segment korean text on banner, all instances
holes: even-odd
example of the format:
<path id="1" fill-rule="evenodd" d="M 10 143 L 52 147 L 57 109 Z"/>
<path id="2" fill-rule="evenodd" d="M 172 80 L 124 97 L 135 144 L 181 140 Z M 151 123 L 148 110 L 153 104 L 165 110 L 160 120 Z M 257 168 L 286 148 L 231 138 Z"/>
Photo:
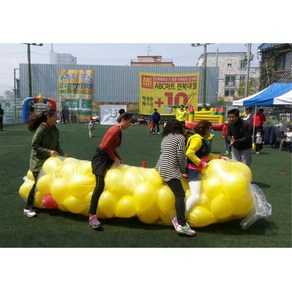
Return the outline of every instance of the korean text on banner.
<path id="1" fill-rule="evenodd" d="M 93 71 L 91 70 L 59 69 L 58 75 L 59 91 L 59 106 L 61 110 L 65 105 L 69 110 L 76 112 L 78 120 L 86 120 L 91 118 L 92 112 L 93 86 Z"/>
<path id="2" fill-rule="evenodd" d="M 179 74 L 160 74 L 145 72 L 139 72 L 140 87 L 139 110 L 141 114 L 149 115 L 152 114 L 154 108 L 157 108 L 158 112 L 163 115 L 175 115 L 175 108 L 182 104 L 185 106 L 192 105 L 196 111 L 198 103 L 198 95 L 199 73 Z"/>

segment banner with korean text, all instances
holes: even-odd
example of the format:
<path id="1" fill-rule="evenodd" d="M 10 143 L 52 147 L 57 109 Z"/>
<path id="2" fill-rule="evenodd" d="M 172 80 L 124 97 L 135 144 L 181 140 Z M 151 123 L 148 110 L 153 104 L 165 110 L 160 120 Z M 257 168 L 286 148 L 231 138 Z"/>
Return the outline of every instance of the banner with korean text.
<path id="1" fill-rule="evenodd" d="M 59 92 L 59 111 L 65 107 L 70 112 L 74 112 L 77 116 L 78 121 L 85 121 L 91 118 L 92 112 L 93 88 L 93 71 L 91 70 L 59 69 L 58 76 Z"/>
<path id="2" fill-rule="evenodd" d="M 197 110 L 198 102 L 199 73 L 179 74 L 160 74 L 145 72 L 140 72 L 139 75 L 140 85 L 139 108 L 140 114 L 151 115 L 155 107 L 161 115 L 175 115 L 175 108 L 182 104 L 186 106 L 192 105 L 195 110 Z"/>

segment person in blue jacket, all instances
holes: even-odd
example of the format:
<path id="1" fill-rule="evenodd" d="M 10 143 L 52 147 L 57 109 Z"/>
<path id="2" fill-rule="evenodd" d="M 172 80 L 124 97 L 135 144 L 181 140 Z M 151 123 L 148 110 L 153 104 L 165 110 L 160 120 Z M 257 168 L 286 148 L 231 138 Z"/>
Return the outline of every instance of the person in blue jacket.
<path id="1" fill-rule="evenodd" d="M 153 136 L 155 133 L 155 129 L 157 130 L 157 134 L 160 134 L 160 125 L 159 127 L 161 117 L 156 108 L 155 107 L 153 114 L 151 116 L 151 122 L 153 122 L 154 126 L 152 132 Z"/>

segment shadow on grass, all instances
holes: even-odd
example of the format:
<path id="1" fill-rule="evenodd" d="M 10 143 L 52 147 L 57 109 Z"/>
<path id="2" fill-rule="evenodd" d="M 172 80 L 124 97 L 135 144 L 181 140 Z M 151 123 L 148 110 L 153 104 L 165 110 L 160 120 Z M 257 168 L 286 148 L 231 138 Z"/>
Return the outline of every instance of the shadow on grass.
<path id="1" fill-rule="evenodd" d="M 112 218 L 100 219 L 102 225 L 107 226 L 123 227 L 128 228 L 134 229 L 153 230 L 161 230 L 167 228 L 172 228 L 172 226 L 161 225 L 157 224 L 147 224 L 142 222 L 136 217 L 126 218 L 122 218 L 114 217 Z M 68 212 L 64 212 L 58 209 L 38 209 L 37 212 L 39 214 L 45 214 L 49 217 L 56 217 L 56 218 L 60 217 L 74 221 L 79 222 L 88 222 L 88 216 L 77 214 L 72 213 Z"/>
<path id="2" fill-rule="evenodd" d="M 255 181 L 252 181 L 252 184 L 256 184 L 258 187 L 263 188 L 270 188 L 271 186 L 271 185 L 259 182 Z"/>
<path id="3" fill-rule="evenodd" d="M 239 235 L 257 235 L 272 236 L 277 235 L 279 227 L 273 222 L 268 221 L 264 219 L 260 219 L 255 222 L 249 227 L 245 230 L 241 229 L 240 223 L 242 219 L 235 219 L 230 221 L 216 224 L 213 224 L 205 227 L 197 228 L 195 229 L 203 233 L 223 234 L 230 235 L 238 236 Z"/>

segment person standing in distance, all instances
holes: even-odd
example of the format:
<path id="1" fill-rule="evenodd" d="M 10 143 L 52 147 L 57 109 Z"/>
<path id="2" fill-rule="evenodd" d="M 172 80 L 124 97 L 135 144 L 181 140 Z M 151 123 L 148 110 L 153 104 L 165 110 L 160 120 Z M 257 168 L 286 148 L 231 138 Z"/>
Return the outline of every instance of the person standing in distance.
<path id="1" fill-rule="evenodd" d="M 2 107 L 0 103 L 0 130 L 3 131 L 4 131 L 3 128 L 3 123 L 4 109 L 3 111 Z"/>
<path id="2" fill-rule="evenodd" d="M 96 150 L 91 161 L 92 167 L 92 171 L 95 176 L 96 180 L 96 185 L 92 195 L 89 211 L 89 225 L 94 229 L 98 229 L 101 227 L 101 223 L 97 217 L 96 213 L 99 199 L 104 189 L 105 183 L 104 178 L 108 169 L 114 164 L 118 167 L 121 163 L 121 158 L 118 153 L 116 149 L 120 146 L 122 139 L 122 130 L 126 130 L 131 126 L 132 120 L 132 115 L 128 113 L 124 113 L 118 117 L 118 124 L 113 126 L 108 129 L 103 138 L 99 146 Z"/>
<path id="3" fill-rule="evenodd" d="M 157 132 L 158 136 L 160 133 L 160 129 L 159 125 L 161 117 L 156 108 L 155 107 L 153 114 L 151 116 L 151 121 L 153 122 L 154 126 L 152 132 L 153 136 L 155 133 L 155 127 Z"/>
<path id="4" fill-rule="evenodd" d="M 56 125 L 57 118 L 57 114 L 55 110 L 50 109 L 48 112 L 42 112 L 39 116 L 33 117 L 28 120 L 28 127 L 29 131 L 34 132 L 32 140 L 32 146 L 30 158 L 30 171 L 32 172 L 34 179 L 34 184 L 32 188 L 29 193 L 24 211 L 24 215 L 28 217 L 35 217 L 37 214 L 33 207 L 35 194 L 35 190 L 37 179 L 43 165 L 48 158 L 59 155 L 64 156 L 69 156 L 61 148 L 59 140 L 59 131 Z"/>
<path id="5" fill-rule="evenodd" d="M 181 123 L 184 128 L 185 126 L 185 122 L 188 116 L 188 113 L 185 107 L 183 106 L 185 105 L 180 105 L 180 106 L 176 111 L 176 120 L 177 120 Z"/>
<path id="6" fill-rule="evenodd" d="M 232 151 L 232 159 L 244 163 L 250 167 L 252 162 L 252 129 L 248 122 L 239 117 L 239 109 L 232 109 L 228 111 L 228 121 L 227 138 L 231 147 Z"/>

